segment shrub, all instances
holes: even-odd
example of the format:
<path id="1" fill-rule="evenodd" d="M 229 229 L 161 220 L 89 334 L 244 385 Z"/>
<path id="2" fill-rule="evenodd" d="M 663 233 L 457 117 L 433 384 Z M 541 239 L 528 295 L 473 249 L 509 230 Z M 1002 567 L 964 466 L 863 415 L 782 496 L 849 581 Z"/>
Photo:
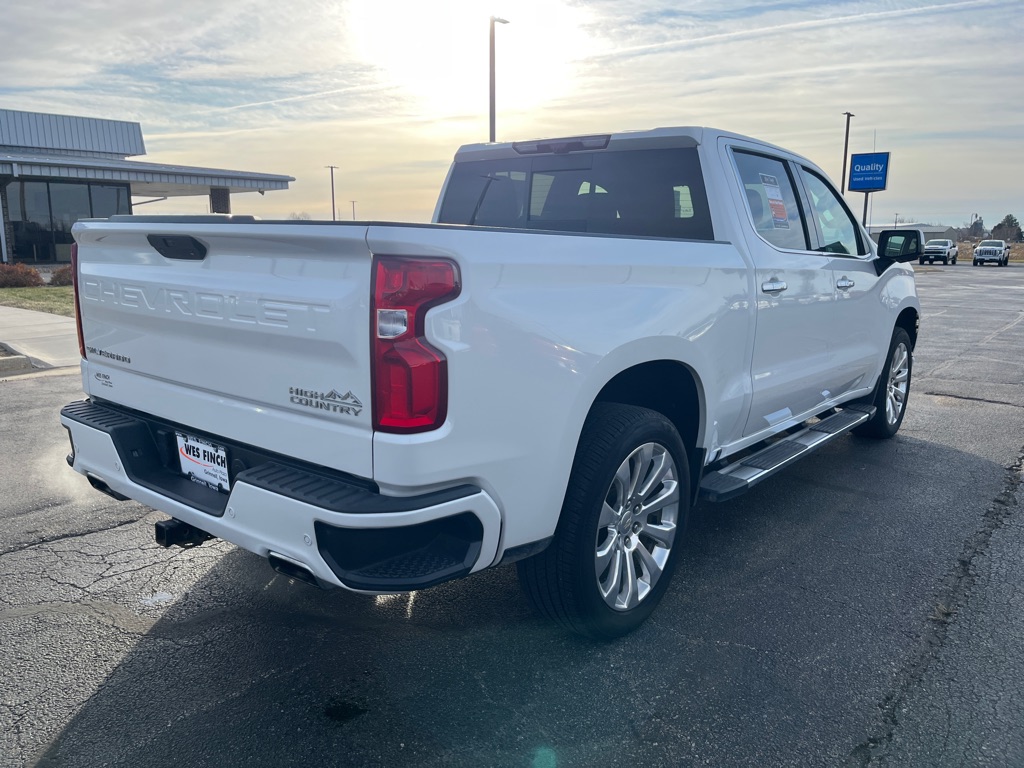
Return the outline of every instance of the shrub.
<path id="1" fill-rule="evenodd" d="M 11 287 L 38 287 L 44 284 L 42 278 L 37 270 L 24 264 L 0 264 L 0 288 Z"/>
<path id="2" fill-rule="evenodd" d="M 54 270 L 51 275 L 49 285 L 54 286 L 69 286 L 73 284 L 73 277 L 71 265 L 65 265 Z"/>

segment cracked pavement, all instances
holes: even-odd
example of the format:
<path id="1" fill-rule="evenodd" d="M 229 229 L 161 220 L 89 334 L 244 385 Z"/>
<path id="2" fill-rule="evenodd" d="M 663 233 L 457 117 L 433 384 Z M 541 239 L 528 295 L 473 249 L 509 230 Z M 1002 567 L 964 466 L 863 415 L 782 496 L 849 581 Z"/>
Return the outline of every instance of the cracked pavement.
<path id="1" fill-rule="evenodd" d="M 163 550 L 153 542 L 152 525 L 162 515 L 97 493 L 63 462 L 69 445 L 56 415 L 63 404 L 80 397 L 77 373 L 0 379 L 0 738 L 0 766 L 170 766 L 293 765 L 414 766 L 850 765 L 1022 765 L 1024 760 L 1024 528 L 1020 507 L 1024 422 L 1024 267 L 978 270 L 960 265 L 919 271 L 923 314 L 908 416 L 898 438 L 885 443 L 844 437 L 735 501 L 694 508 L 675 581 L 652 620 L 632 636 L 606 646 L 577 640 L 533 617 L 518 591 L 513 568 L 505 567 L 419 593 L 375 599 L 291 583 L 258 558 L 219 541 L 188 550 Z"/>

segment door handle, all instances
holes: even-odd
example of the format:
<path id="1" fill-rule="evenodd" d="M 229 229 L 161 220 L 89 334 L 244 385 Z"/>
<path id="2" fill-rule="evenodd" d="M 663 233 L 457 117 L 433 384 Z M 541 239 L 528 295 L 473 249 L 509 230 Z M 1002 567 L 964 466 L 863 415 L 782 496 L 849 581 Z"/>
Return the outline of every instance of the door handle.
<path id="1" fill-rule="evenodd" d="M 761 288 L 762 292 L 767 293 L 779 293 L 785 291 L 788 287 L 786 283 L 776 278 L 771 279 L 762 283 Z"/>
<path id="2" fill-rule="evenodd" d="M 844 276 L 837 281 L 836 285 L 839 290 L 847 291 L 855 286 L 854 281 Z"/>

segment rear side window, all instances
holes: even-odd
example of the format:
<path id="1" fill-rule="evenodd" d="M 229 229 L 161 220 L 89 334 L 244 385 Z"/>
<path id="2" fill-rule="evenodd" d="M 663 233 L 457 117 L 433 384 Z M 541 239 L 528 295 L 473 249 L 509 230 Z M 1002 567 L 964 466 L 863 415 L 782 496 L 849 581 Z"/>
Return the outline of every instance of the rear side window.
<path id="1" fill-rule="evenodd" d="M 696 148 L 611 151 L 462 162 L 454 167 L 438 219 L 443 223 L 703 240 L 714 240 L 709 207 Z"/>
<path id="2" fill-rule="evenodd" d="M 805 226 L 787 164 L 779 159 L 763 155 L 734 150 L 735 163 L 746 194 L 748 210 L 755 229 L 761 237 L 779 248 L 797 250 L 809 250 Z"/>

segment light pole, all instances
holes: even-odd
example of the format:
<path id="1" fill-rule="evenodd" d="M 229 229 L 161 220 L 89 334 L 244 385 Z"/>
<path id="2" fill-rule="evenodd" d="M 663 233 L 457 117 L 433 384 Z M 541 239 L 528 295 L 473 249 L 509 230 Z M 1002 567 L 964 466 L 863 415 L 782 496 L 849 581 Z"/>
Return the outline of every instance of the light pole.
<path id="1" fill-rule="evenodd" d="M 331 187 L 331 198 L 332 202 L 331 206 L 332 214 L 332 221 L 337 221 L 337 214 L 335 204 L 335 194 L 334 171 L 338 166 L 332 165 L 324 166 L 330 169 Z"/>
<path id="2" fill-rule="evenodd" d="M 845 194 L 846 174 L 848 154 L 848 147 L 850 127 L 850 119 L 856 115 L 848 112 L 842 113 L 846 115 L 846 123 L 843 158 L 843 165 L 841 185 L 841 194 Z"/>
<path id="3" fill-rule="evenodd" d="M 899 214 L 895 212 L 894 217 L 894 228 L 898 228 L 898 220 Z"/>
<path id="4" fill-rule="evenodd" d="M 490 34 L 489 61 L 489 71 L 490 77 L 489 81 L 490 109 L 489 114 L 490 118 L 489 127 L 489 142 L 494 143 L 496 139 L 496 99 L 495 92 L 496 88 L 495 81 L 495 23 L 508 24 L 508 21 L 499 17 L 491 16 L 489 28 Z"/>
<path id="5" fill-rule="evenodd" d="M 355 221 L 356 219 L 356 200 L 351 200 L 350 202 L 352 206 L 352 220 Z"/>

